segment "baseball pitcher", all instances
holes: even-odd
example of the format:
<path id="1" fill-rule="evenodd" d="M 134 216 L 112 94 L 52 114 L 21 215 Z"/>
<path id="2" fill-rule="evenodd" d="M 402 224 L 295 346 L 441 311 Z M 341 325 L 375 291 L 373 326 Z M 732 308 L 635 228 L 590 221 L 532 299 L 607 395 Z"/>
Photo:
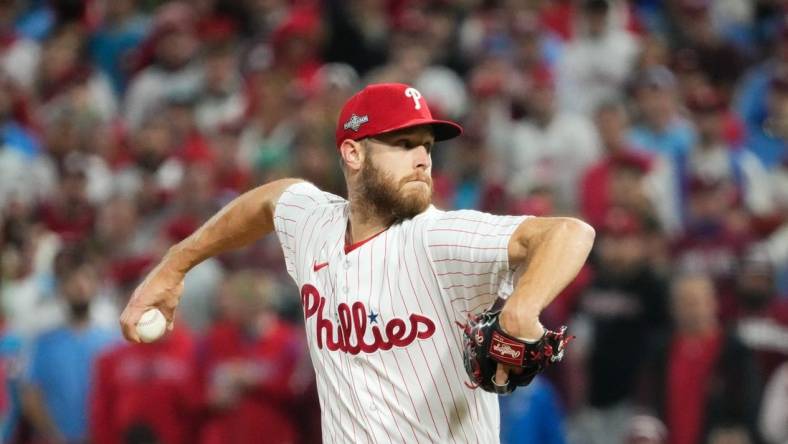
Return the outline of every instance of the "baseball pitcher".
<path id="1" fill-rule="evenodd" d="M 471 210 L 445 211 L 432 206 L 431 152 L 437 142 L 459 136 L 463 130 L 456 123 L 433 119 L 424 96 L 406 84 L 374 84 L 351 97 L 343 107 L 336 129 L 336 145 L 347 184 L 348 199 L 322 191 L 301 179 L 283 179 L 260 186 L 236 198 L 185 240 L 173 246 L 135 291 L 119 320 L 126 339 L 139 342 L 134 326 L 144 311 L 159 307 L 171 325 L 187 272 L 206 258 L 250 244 L 272 232 L 281 244 L 288 272 L 300 290 L 307 337 L 318 383 L 324 443 L 499 442 L 499 414 L 496 394 L 505 394 L 528 382 L 547 365 L 561 359 L 568 338 L 564 330 L 546 331 L 539 322 L 540 313 L 578 272 L 592 247 L 594 230 L 577 219 L 493 215 Z"/>

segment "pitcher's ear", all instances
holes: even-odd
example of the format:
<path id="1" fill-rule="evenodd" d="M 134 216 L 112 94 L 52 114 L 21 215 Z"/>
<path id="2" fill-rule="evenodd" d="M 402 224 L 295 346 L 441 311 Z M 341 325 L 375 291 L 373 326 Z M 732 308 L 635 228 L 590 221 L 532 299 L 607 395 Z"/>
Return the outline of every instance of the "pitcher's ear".
<path id="1" fill-rule="evenodd" d="M 366 147 L 363 141 L 358 141 L 347 139 L 342 142 L 339 148 L 343 163 L 350 171 L 355 171 L 360 170 L 363 164 L 365 153 L 366 155 L 365 149 Z"/>

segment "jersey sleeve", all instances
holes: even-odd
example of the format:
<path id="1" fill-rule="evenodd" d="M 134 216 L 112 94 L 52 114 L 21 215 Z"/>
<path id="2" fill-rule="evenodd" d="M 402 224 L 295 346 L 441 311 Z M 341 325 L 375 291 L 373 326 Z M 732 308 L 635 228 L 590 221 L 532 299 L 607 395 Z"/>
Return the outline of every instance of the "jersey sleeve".
<path id="1" fill-rule="evenodd" d="M 471 210 L 440 212 L 427 227 L 426 239 L 428 251 L 440 286 L 444 294 L 458 311 L 466 313 L 477 313 L 489 307 L 498 298 L 507 299 L 513 290 L 514 280 L 517 270 L 510 266 L 508 258 L 508 241 L 516 229 L 528 216 L 499 216 Z"/>
<path id="2" fill-rule="evenodd" d="M 289 275 L 298 282 L 297 273 L 299 261 L 299 239 L 303 233 L 304 225 L 308 215 L 315 211 L 321 205 L 329 202 L 328 195 L 309 182 L 300 182 L 289 186 L 282 193 L 275 207 L 274 214 L 274 227 L 285 258 L 286 268 Z"/>

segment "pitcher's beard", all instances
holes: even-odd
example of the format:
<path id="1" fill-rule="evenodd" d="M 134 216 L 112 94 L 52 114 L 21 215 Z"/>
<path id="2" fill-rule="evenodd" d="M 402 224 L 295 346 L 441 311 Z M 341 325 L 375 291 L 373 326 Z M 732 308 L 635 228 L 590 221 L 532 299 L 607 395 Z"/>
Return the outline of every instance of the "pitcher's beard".
<path id="1" fill-rule="evenodd" d="M 432 189 L 432 179 L 428 176 L 413 175 L 405 178 L 398 183 L 395 182 L 391 175 L 381 171 L 376 167 L 368 156 L 364 160 L 364 165 L 361 172 L 359 192 L 356 198 L 360 200 L 360 206 L 367 215 L 379 217 L 390 225 L 412 218 L 426 210 L 431 203 Z M 413 190 L 406 193 L 402 193 L 402 188 L 410 181 L 419 179 L 425 181 L 429 189 L 426 193 Z"/>

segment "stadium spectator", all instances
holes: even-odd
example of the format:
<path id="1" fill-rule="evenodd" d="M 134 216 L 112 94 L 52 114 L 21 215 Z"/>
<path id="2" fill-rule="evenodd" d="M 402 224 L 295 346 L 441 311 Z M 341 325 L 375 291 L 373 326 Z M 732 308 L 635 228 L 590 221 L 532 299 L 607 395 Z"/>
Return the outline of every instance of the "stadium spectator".
<path id="1" fill-rule="evenodd" d="M 696 141 L 696 131 L 691 122 L 680 114 L 677 94 L 675 77 L 669 69 L 663 66 L 650 68 L 639 75 L 635 81 L 633 94 L 637 110 L 637 120 L 629 135 L 631 143 L 638 148 L 664 157 L 670 165 L 669 171 L 672 176 L 672 187 L 669 192 L 674 196 L 679 196 L 676 207 L 669 210 L 674 214 L 683 214 L 681 208 L 686 179 L 686 160 Z"/>
<path id="2" fill-rule="evenodd" d="M 0 208 L 4 208 L 12 202 L 18 202 L 27 205 L 32 205 L 52 191 L 57 181 L 56 171 L 51 158 L 42 147 L 39 138 L 26 125 L 27 112 L 25 103 L 30 97 L 22 93 L 8 76 L 0 72 L 0 133 L 2 140 L 0 147 Z"/>
<path id="3" fill-rule="evenodd" d="M 84 30 L 75 24 L 56 29 L 43 44 L 41 57 L 43 61 L 37 68 L 34 86 L 41 113 L 47 115 L 64 106 L 75 108 L 72 112 L 79 112 L 93 116 L 101 121 L 108 121 L 114 116 L 118 106 L 112 87 L 107 78 L 100 70 L 95 69 L 88 57 L 87 44 Z"/>
<path id="4" fill-rule="evenodd" d="M 500 177 L 490 175 L 485 162 L 490 153 L 482 136 L 469 130 L 464 140 L 458 141 L 444 159 L 447 169 L 451 170 L 453 174 L 436 173 L 433 177 L 436 203 L 451 207 L 467 207 L 484 208 L 490 211 L 505 211 L 511 200 L 509 195 L 504 188 Z"/>
<path id="5" fill-rule="evenodd" d="M 158 110 L 168 95 L 184 95 L 195 94 L 200 86 L 203 73 L 202 66 L 196 57 L 200 42 L 196 35 L 196 26 L 194 12 L 188 3 L 172 2 L 161 6 L 154 19 L 151 32 L 143 46 L 140 56 L 143 62 L 153 63 L 134 76 L 129 86 L 125 100 L 125 117 L 129 126 L 133 129 L 138 129 L 145 119 Z"/>
<path id="6" fill-rule="evenodd" d="M 109 274 L 116 286 L 127 288 L 132 284 L 128 283 L 140 277 L 135 273 L 136 268 L 150 265 L 148 257 L 153 248 L 154 234 L 149 232 L 143 225 L 144 221 L 134 200 L 121 194 L 112 198 L 98 210 L 95 231 L 93 240 L 103 255 L 107 264 Z"/>
<path id="7" fill-rule="evenodd" d="M 195 115 L 195 110 L 198 98 L 197 93 L 187 92 L 168 94 L 163 101 L 160 109 L 161 115 L 167 123 L 172 136 L 175 151 L 184 162 L 206 161 L 206 163 L 212 160 L 213 152 L 207 145 L 204 135 L 197 126 Z"/>
<path id="8" fill-rule="evenodd" d="M 513 64 L 520 71 L 524 73 L 531 73 L 546 70 L 555 73 L 556 66 L 564 48 L 563 43 L 557 35 L 545 26 L 540 19 L 538 12 L 533 7 L 529 9 L 521 10 L 514 14 L 508 15 L 510 31 L 513 41 Z"/>
<path id="9" fill-rule="evenodd" d="M 632 412 L 632 405 L 640 365 L 645 357 L 645 350 L 642 344 L 648 343 L 652 336 L 667 324 L 666 281 L 649 266 L 647 228 L 642 220 L 635 215 L 615 208 L 608 215 L 600 228 L 597 243 L 597 255 L 593 264 L 593 278 L 589 286 L 581 295 L 578 304 L 578 316 L 590 325 L 588 346 L 582 348 L 587 368 L 585 376 L 587 389 L 585 407 L 581 412 L 579 427 L 590 443 L 618 442 L 624 439 L 627 425 Z"/>
<path id="10" fill-rule="evenodd" d="M 672 246 L 674 266 L 681 270 L 701 272 L 711 275 L 719 291 L 729 292 L 732 288 L 739 260 L 747 251 L 753 240 L 753 228 L 750 222 L 751 217 L 743 207 L 733 183 L 717 180 L 707 181 L 700 178 L 691 178 L 688 187 L 686 227 L 681 236 L 676 239 Z"/>
<path id="11" fill-rule="evenodd" d="M 0 31 L 3 43 L 0 47 L 0 66 L 4 72 L 8 74 L 16 84 L 26 89 L 32 88 L 35 77 L 34 72 L 40 60 L 40 47 L 36 42 L 17 32 L 14 21 L 19 12 L 19 5 L 11 1 L 7 1 L 0 4 Z"/>
<path id="12" fill-rule="evenodd" d="M 766 94 L 765 111 L 762 120 L 751 122 L 747 129 L 747 145 L 759 158 L 766 167 L 770 169 L 778 166 L 782 160 L 785 151 L 786 141 L 788 141 L 788 67 L 774 72 L 769 82 Z"/>
<path id="13" fill-rule="evenodd" d="M 93 231 L 96 214 L 95 209 L 88 200 L 87 191 L 87 176 L 86 167 L 79 157 L 72 157 L 61 173 L 61 181 L 60 186 L 53 196 L 43 203 L 39 209 L 39 216 L 47 229 L 57 234 L 67 241 L 85 241 Z"/>
<path id="14" fill-rule="evenodd" d="M 215 177 L 216 191 L 217 196 L 222 200 L 230 196 L 241 194 L 252 186 L 252 167 L 239 161 L 239 143 L 240 129 L 238 125 L 228 125 L 228 126 L 220 128 L 210 135 L 208 145 L 216 149 L 213 150 L 215 156 L 212 168 Z"/>
<path id="15" fill-rule="evenodd" d="M 769 116 L 775 116 L 777 101 L 773 97 L 772 91 L 779 93 L 784 88 L 786 72 L 788 68 L 788 24 L 782 15 L 778 15 L 781 27 L 774 39 L 772 50 L 768 58 L 751 69 L 743 79 L 738 88 L 737 95 L 736 107 L 746 126 L 748 135 L 747 145 L 759 158 L 766 167 L 770 168 L 779 162 L 779 155 L 782 147 L 780 138 L 772 136 L 764 128 L 768 123 Z"/>
<path id="16" fill-rule="evenodd" d="M 447 52 L 446 46 L 436 45 L 432 37 L 436 33 L 443 35 L 440 40 L 446 40 L 446 35 L 451 36 L 452 30 L 439 31 L 429 21 L 424 12 L 417 9 L 402 12 L 402 17 L 390 38 L 391 44 L 387 63 L 367 73 L 364 80 L 368 83 L 376 83 L 395 82 L 412 84 L 426 97 L 430 97 L 430 108 L 435 115 L 450 118 L 457 118 L 463 116 L 467 109 L 467 98 L 464 84 L 458 74 L 449 68 L 440 64 L 441 59 L 445 59 Z"/>
<path id="17" fill-rule="evenodd" d="M 294 80 L 295 86 L 303 88 L 310 84 L 321 65 L 321 56 L 320 51 L 322 35 L 320 18 L 318 12 L 310 5 L 306 4 L 302 6 L 293 7 L 273 31 L 270 41 L 270 47 L 273 58 L 271 67 L 283 75 Z"/>
<path id="18" fill-rule="evenodd" d="M 48 442 L 76 443 L 85 441 L 88 437 L 88 396 L 93 379 L 93 363 L 100 353 L 120 338 L 117 332 L 95 325 L 90 318 L 91 305 L 98 291 L 99 278 L 96 260 L 82 245 L 70 245 L 60 252 L 55 260 L 54 267 L 59 291 L 67 310 L 66 319 L 62 325 L 38 334 L 33 340 L 22 389 L 22 400 L 24 411 L 38 438 Z"/>
<path id="19" fill-rule="evenodd" d="M 326 3 L 327 28 L 329 32 L 327 40 L 326 60 L 330 62 L 343 62 L 348 64 L 362 75 L 371 69 L 385 63 L 388 57 L 388 38 L 392 23 L 386 8 L 385 2 L 380 1 L 364 2 L 345 2 L 332 0 Z"/>
<path id="20" fill-rule="evenodd" d="M 725 330 L 718 320 L 716 291 L 709 276 L 701 273 L 686 273 L 675 277 L 671 283 L 671 305 L 674 327 L 669 335 L 656 341 L 645 365 L 640 391 L 640 402 L 658 414 L 666 424 L 670 435 L 669 442 L 677 444 L 719 441 L 739 436 L 743 429 L 745 438 L 755 439 L 755 413 L 757 409 L 759 387 L 758 376 L 751 352 L 730 332 Z"/>
<path id="21" fill-rule="evenodd" d="M 609 0 L 583 0 L 578 12 L 580 25 L 576 37 L 568 43 L 558 63 L 557 88 L 561 110 L 590 114 L 604 99 L 621 91 L 627 82 L 634 67 L 639 48 L 637 39 L 624 27 L 622 3 Z"/>
<path id="22" fill-rule="evenodd" d="M 585 169 L 599 158 L 601 151 L 596 130 L 590 120 L 582 115 L 565 112 L 556 105 L 554 80 L 549 73 L 543 72 L 534 76 L 526 106 L 526 117 L 521 121 L 515 121 L 508 130 L 509 138 L 506 142 L 506 155 L 509 165 L 507 189 L 514 196 L 522 195 L 536 187 L 547 187 L 555 193 L 558 212 L 576 212 L 578 207 L 578 198 L 577 194 L 579 176 Z"/>
<path id="23" fill-rule="evenodd" d="M 136 0 L 117 0 L 104 4 L 103 15 L 97 28 L 91 35 L 89 43 L 89 49 L 92 60 L 104 73 L 110 80 L 115 94 L 121 96 L 125 91 L 132 72 L 133 59 L 138 47 L 143 41 L 149 29 L 150 21 L 135 8 Z"/>
<path id="24" fill-rule="evenodd" d="M 90 398 L 90 442 L 98 444 L 125 444 L 123 438 L 145 426 L 160 443 L 183 444 L 195 442 L 197 436 L 200 390 L 196 374 L 194 341 L 190 333 L 182 326 L 178 325 L 161 340 L 151 344 L 121 344 L 102 353 L 95 363 Z"/>
<path id="25" fill-rule="evenodd" d="M 306 359 L 303 341 L 291 326 L 280 320 L 275 310 L 278 293 L 272 277 L 249 271 L 241 271 L 229 276 L 222 286 L 219 297 L 221 319 L 207 332 L 201 352 L 199 367 L 201 371 L 205 405 L 207 417 L 201 428 L 199 442 L 204 444 L 223 443 L 255 443 L 263 436 L 272 442 L 296 442 L 302 430 L 294 414 L 298 409 L 311 380 L 300 370 L 301 360 Z"/>
<path id="26" fill-rule="evenodd" d="M 721 310 L 724 319 L 730 321 L 740 341 L 754 352 L 760 372 L 761 380 L 766 381 L 775 369 L 783 362 L 788 361 L 788 300 L 779 297 L 775 283 L 774 267 L 769 261 L 764 251 L 754 247 L 741 262 L 736 273 L 735 288 L 733 300 L 723 300 Z"/>
<path id="27" fill-rule="evenodd" d="M 252 110 L 239 139 L 239 158 L 244 164 L 253 166 L 256 172 L 256 182 L 265 182 L 277 177 L 282 177 L 290 170 L 294 139 L 297 135 L 298 123 L 296 113 L 296 97 L 287 78 L 276 72 L 269 70 L 253 74 L 250 80 Z"/>
<path id="28" fill-rule="evenodd" d="M 729 41 L 725 40 L 712 14 L 712 2 L 688 0 L 681 0 L 676 2 L 676 7 L 672 8 L 672 19 L 674 30 L 675 47 L 690 49 L 697 55 L 698 67 L 716 88 L 726 91 L 730 91 L 743 72 L 747 64 L 746 56 L 739 48 Z"/>
<path id="29" fill-rule="evenodd" d="M 586 219 L 594 226 L 602 226 L 605 217 L 613 207 L 620 207 L 648 217 L 653 211 L 651 199 L 649 199 L 646 178 L 655 167 L 656 157 L 640 152 L 633 148 L 626 137 L 629 122 L 628 113 L 623 102 L 616 99 L 612 99 L 599 106 L 595 113 L 595 122 L 604 152 L 600 160 L 585 170 L 582 177 L 578 193 L 580 197 L 580 210 Z"/>
<path id="30" fill-rule="evenodd" d="M 28 96 L 19 88 L 7 73 L 3 72 L 0 76 L 0 118 L 4 143 L 7 148 L 20 153 L 31 159 L 42 157 L 42 151 L 40 142 L 36 136 L 26 125 L 30 123 L 30 105 Z"/>
<path id="31" fill-rule="evenodd" d="M 330 190 L 341 194 L 344 187 L 335 171 L 325 168 L 325 165 L 329 164 L 334 160 L 335 152 L 331 149 L 325 147 L 322 143 L 323 139 L 314 133 L 302 131 L 296 139 L 296 145 L 300 147 L 298 152 L 295 156 L 293 165 L 296 176 L 301 177 L 326 190 Z"/>
<path id="32" fill-rule="evenodd" d="M 2 279 L 2 309 L 7 327 L 25 337 L 37 332 L 38 328 L 49 320 L 45 314 L 41 312 L 41 307 L 51 296 L 51 286 L 48 280 L 46 265 L 61 243 L 57 236 L 33 226 L 33 216 L 31 207 L 17 204 L 6 206 L 5 217 L 0 219 L 1 230 L 0 235 L 0 250 L 2 254 L 0 262 L 0 275 Z"/>
<path id="33" fill-rule="evenodd" d="M 725 141 L 724 128 L 724 118 L 726 107 L 722 97 L 711 88 L 703 88 L 692 93 L 687 104 L 698 130 L 698 140 L 696 146 L 689 153 L 687 174 L 708 181 L 722 181 L 732 184 L 743 203 L 752 214 L 765 215 L 774 211 L 772 192 L 766 171 L 759 159 L 748 150 L 733 146 Z"/>
<path id="34" fill-rule="evenodd" d="M 243 93 L 243 84 L 241 76 L 238 50 L 233 41 L 225 40 L 213 42 L 206 48 L 204 57 L 205 61 L 204 86 L 196 104 L 195 113 L 195 118 L 197 126 L 203 133 L 208 134 L 216 133 L 222 129 L 238 125 L 248 107 L 246 97 Z"/>
<path id="35" fill-rule="evenodd" d="M 182 159 L 177 156 L 173 132 L 167 122 L 152 114 L 144 120 L 139 128 L 130 134 L 128 152 L 129 160 L 121 164 L 116 173 L 116 185 L 120 194 L 135 197 L 139 205 L 139 209 L 143 216 L 149 216 L 161 211 L 170 196 L 179 185 L 183 175 L 184 163 Z"/>

